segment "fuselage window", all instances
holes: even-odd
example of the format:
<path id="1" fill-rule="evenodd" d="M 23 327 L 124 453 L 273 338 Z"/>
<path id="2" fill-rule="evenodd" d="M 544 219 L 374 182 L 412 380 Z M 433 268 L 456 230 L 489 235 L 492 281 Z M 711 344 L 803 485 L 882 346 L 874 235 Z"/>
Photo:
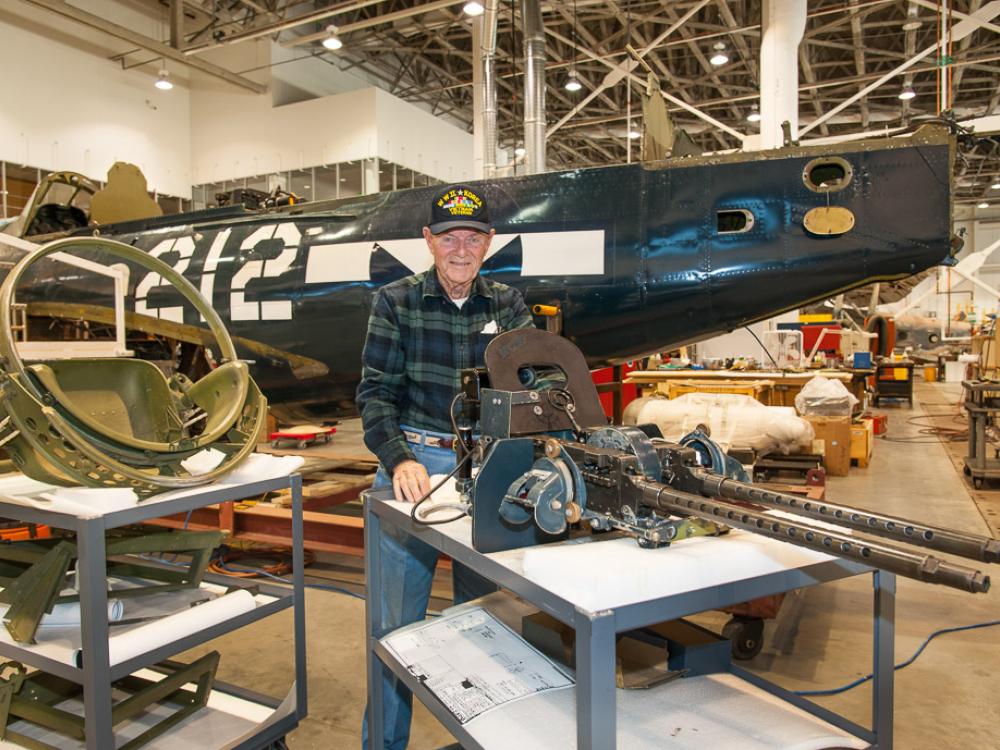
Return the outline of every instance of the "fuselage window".
<path id="1" fill-rule="evenodd" d="M 755 222 L 754 216 L 748 209 L 727 209 L 717 211 L 717 234 L 727 234 L 744 233 L 751 230 Z"/>
<path id="2" fill-rule="evenodd" d="M 849 184 L 853 176 L 853 170 L 849 162 L 839 157 L 825 157 L 811 160 L 803 171 L 803 181 L 807 188 L 815 192 L 833 192 L 841 190 Z"/>

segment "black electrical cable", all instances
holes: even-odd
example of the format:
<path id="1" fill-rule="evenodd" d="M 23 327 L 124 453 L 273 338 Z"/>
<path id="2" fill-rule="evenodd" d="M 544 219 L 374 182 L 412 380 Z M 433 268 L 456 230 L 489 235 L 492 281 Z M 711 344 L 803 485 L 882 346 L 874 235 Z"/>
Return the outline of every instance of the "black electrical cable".
<path id="1" fill-rule="evenodd" d="M 424 503 L 451 478 L 455 475 L 462 466 L 471 459 L 472 453 L 466 453 L 462 460 L 458 462 L 454 468 L 435 486 L 422 496 L 413 506 L 410 514 L 413 521 L 418 525 L 427 526 L 447 524 L 465 517 L 467 514 L 464 512 L 449 518 L 431 521 L 425 520 L 418 517 L 418 509 Z"/>
<path id="2" fill-rule="evenodd" d="M 456 465 L 438 484 L 416 501 L 411 510 L 411 518 L 416 524 L 426 526 L 447 524 L 467 516 L 465 512 L 449 518 L 430 521 L 419 518 L 417 513 L 420 506 L 425 502 L 452 477 L 456 474 L 461 467 L 471 459 L 472 455 L 470 451 Z M 449 417 L 456 440 L 460 439 L 458 427 L 455 416 L 455 406 L 463 395 L 460 391 L 453 399 L 449 407 Z"/>
<path id="3" fill-rule="evenodd" d="M 761 340 L 753 330 L 748 326 L 744 326 L 744 329 L 751 334 L 767 355 L 776 369 L 780 370 L 780 367 L 767 348 L 763 344 Z"/>
<path id="4" fill-rule="evenodd" d="M 993 620 L 969 625 L 944 628 L 935 631 L 928 636 L 910 658 L 894 666 L 894 672 L 913 664 L 933 639 L 945 634 L 967 631 L 1000 625 L 1000 620 Z M 828 689 L 792 691 L 795 695 L 804 696 L 827 696 L 839 694 L 870 681 L 874 678 L 873 672 L 868 674 L 840 687 Z"/>

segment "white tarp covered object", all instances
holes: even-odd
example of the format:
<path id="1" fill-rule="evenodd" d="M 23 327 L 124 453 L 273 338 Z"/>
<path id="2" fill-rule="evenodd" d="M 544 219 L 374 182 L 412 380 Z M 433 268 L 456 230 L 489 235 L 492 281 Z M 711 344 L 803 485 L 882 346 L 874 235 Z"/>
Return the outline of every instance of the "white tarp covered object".
<path id="1" fill-rule="evenodd" d="M 854 405 L 858 403 L 858 399 L 839 380 L 829 379 L 817 374 L 805 384 L 795 398 L 795 406 L 799 414 L 810 416 L 850 416 Z"/>
<path id="2" fill-rule="evenodd" d="M 796 415 L 794 408 L 767 406 L 748 396 L 733 394 L 689 393 L 675 399 L 652 397 L 638 399 L 630 403 L 624 412 L 625 424 L 656 424 L 667 440 L 678 441 L 702 423 L 711 430 L 711 438 L 725 449 L 732 447 L 751 447 L 760 454 L 779 452 L 786 454 L 801 449 L 809 451 L 815 434 L 810 423 Z"/>

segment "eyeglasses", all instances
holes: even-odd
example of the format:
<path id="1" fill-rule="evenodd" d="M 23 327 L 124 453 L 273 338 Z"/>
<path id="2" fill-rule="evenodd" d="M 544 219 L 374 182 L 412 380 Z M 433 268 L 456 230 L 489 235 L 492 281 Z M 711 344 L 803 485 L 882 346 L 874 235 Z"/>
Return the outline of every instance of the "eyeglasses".
<path id="1" fill-rule="evenodd" d="M 437 239 L 439 246 L 443 249 L 449 251 L 456 250 L 462 246 L 471 251 L 478 251 L 484 249 L 487 245 L 490 239 L 488 235 L 478 234 L 468 235 L 464 239 L 450 234 L 445 234 Z"/>

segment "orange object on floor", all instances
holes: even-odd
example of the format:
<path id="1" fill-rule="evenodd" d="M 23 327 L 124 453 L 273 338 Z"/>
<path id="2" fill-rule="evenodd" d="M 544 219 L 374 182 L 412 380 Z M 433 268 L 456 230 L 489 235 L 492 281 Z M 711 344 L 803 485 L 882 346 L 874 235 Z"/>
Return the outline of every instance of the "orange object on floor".
<path id="1" fill-rule="evenodd" d="M 870 417 L 873 421 L 873 435 L 883 435 L 887 430 L 888 415 L 881 414 L 883 415 L 870 415 Z"/>
<path id="2" fill-rule="evenodd" d="M 0 528 L 0 540 L 7 541 L 21 541 L 33 539 L 46 539 L 52 536 L 50 527 L 43 524 L 4 528 Z"/>

